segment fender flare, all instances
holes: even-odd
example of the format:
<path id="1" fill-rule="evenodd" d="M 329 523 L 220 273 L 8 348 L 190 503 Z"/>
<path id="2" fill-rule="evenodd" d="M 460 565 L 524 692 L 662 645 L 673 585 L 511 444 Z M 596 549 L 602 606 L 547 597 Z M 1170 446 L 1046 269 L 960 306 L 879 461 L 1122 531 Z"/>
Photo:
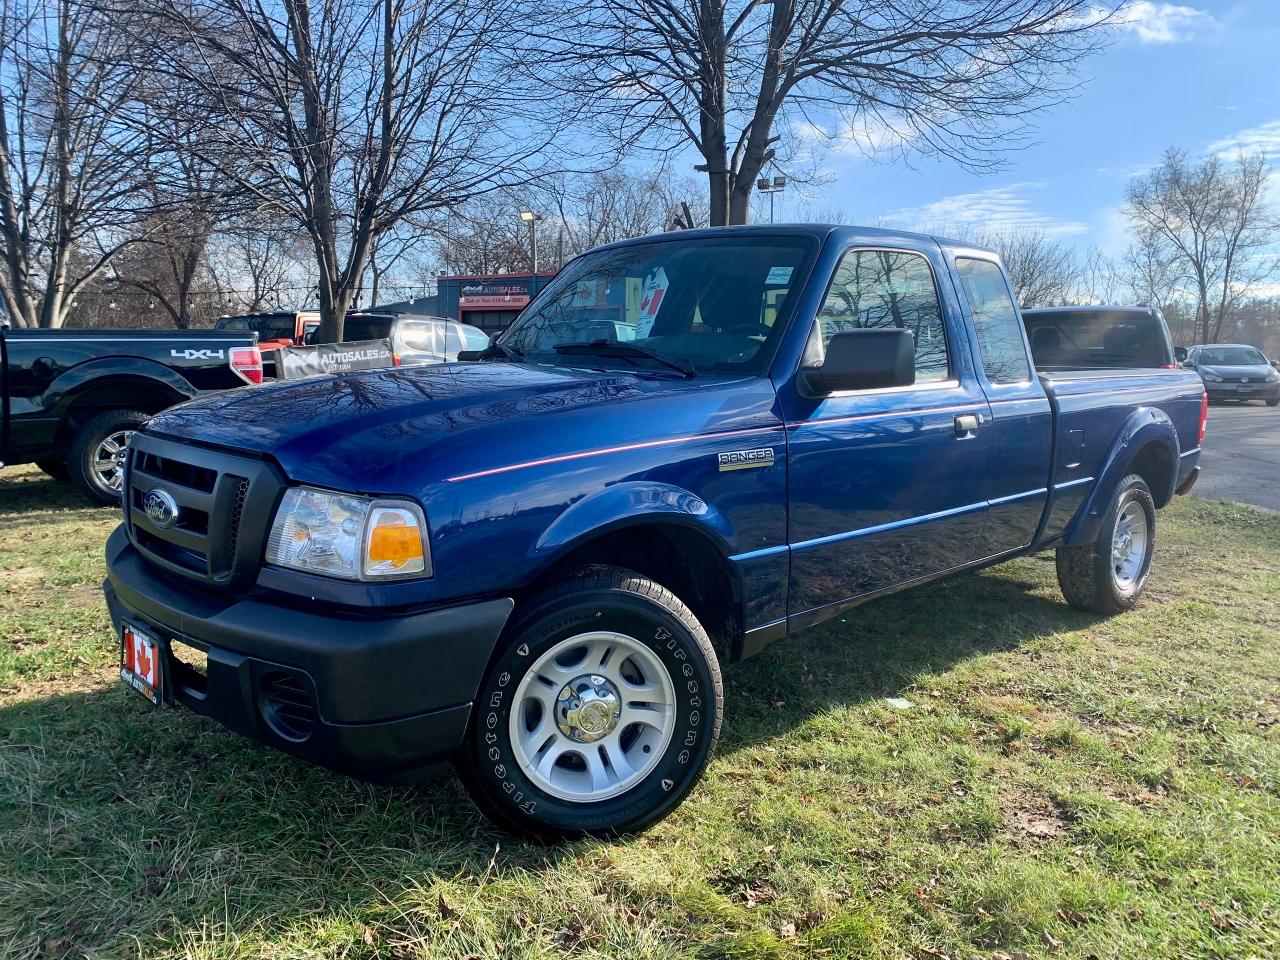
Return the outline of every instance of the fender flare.
<path id="1" fill-rule="evenodd" d="M 90 360 L 72 367 L 54 379 L 45 392 L 48 402 L 47 408 L 61 420 L 83 392 L 106 380 L 131 381 L 165 389 L 175 395 L 174 403 L 196 397 L 200 393 L 187 380 L 171 369 L 156 361 L 144 358 L 107 358 Z"/>
<path id="2" fill-rule="evenodd" d="M 1091 493 L 1079 511 L 1063 542 L 1063 546 L 1073 546 L 1092 541 L 1096 537 L 1103 517 L 1110 505 L 1112 494 L 1122 479 L 1129 473 L 1138 454 L 1153 443 L 1165 448 L 1173 466 L 1166 489 L 1152 489 L 1157 503 L 1166 503 L 1172 495 L 1177 476 L 1180 448 L 1177 431 L 1168 415 L 1158 408 L 1142 406 L 1129 415 L 1112 443 Z"/>
<path id="3" fill-rule="evenodd" d="M 729 548 L 734 536 L 731 525 L 720 511 L 689 491 L 674 485 L 651 481 L 625 481 L 611 485 L 577 500 L 555 518 L 540 535 L 530 551 L 530 558 L 537 567 L 545 567 L 587 541 L 623 528 L 657 522 L 688 527 L 710 539 L 726 561 L 732 552 Z"/>

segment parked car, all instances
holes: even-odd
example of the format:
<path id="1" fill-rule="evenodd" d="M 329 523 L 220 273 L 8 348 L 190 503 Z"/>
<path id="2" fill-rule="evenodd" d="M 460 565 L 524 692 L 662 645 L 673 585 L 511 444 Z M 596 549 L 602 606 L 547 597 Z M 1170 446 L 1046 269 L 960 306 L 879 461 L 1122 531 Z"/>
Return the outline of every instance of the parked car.
<path id="1" fill-rule="evenodd" d="M 763 226 L 679 232 L 613 244 L 572 260 L 477 361 L 322 378 L 198 401 L 166 412 L 134 436 L 124 521 L 107 542 L 106 600 L 123 648 L 122 677 L 154 703 L 182 705 L 279 749 L 370 780 L 412 781 L 452 758 L 477 803 L 503 827 L 548 838 L 643 829 L 676 808 L 707 765 L 723 722 L 722 666 L 881 596 L 1033 552 L 1056 549 L 1059 584 L 1070 604 L 1107 615 L 1129 610 L 1144 592 L 1156 538 L 1156 511 L 1195 482 L 1207 403 L 1200 378 L 1182 368 L 1037 372 L 997 254 L 926 236 L 849 227 Z M 581 314 L 608 308 L 636 334 L 634 340 L 580 339 Z"/>
<path id="2" fill-rule="evenodd" d="M 342 342 L 358 342 L 389 339 L 401 365 L 437 364 L 457 360 L 460 352 L 481 350 L 488 346 L 490 337 L 478 328 L 445 318 L 403 314 L 388 314 L 353 312 L 345 317 Z M 313 345 L 317 341 L 314 334 L 306 342 Z"/>
<path id="3" fill-rule="evenodd" d="M 1202 378 L 1211 402 L 1234 400 L 1244 402 L 1255 399 L 1262 400 L 1269 406 L 1280 406 L 1280 373 L 1255 346 L 1241 344 L 1193 345 L 1181 358 L 1183 366 L 1196 371 Z"/>
<path id="4" fill-rule="evenodd" d="M 1173 368 L 1177 366 L 1166 322 L 1159 308 L 1140 306 L 1088 306 L 1075 307 L 1030 308 L 1021 310 L 1036 368 L 1043 371 L 1127 368 Z"/>
<path id="5" fill-rule="evenodd" d="M 91 498 L 103 504 L 119 502 L 126 446 L 131 435 L 150 415 L 182 401 L 262 380 L 262 362 L 255 331 L 156 331 L 64 329 L 10 329 L 0 333 L 0 465 L 33 462 L 53 478 L 72 482 Z"/>

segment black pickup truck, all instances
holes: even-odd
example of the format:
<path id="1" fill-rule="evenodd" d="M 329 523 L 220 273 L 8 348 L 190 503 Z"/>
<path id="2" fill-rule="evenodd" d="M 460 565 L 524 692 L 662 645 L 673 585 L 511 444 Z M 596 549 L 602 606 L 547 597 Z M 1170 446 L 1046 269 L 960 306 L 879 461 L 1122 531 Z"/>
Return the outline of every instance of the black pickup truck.
<path id="1" fill-rule="evenodd" d="M 151 415 L 180 402 L 212 392 L 262 381 L 262 362 L 255 331 L 177 331 L 0 329 L 0 466 L 33 462 L 56 479 L 73 482 L 90 497 L 104 504 L 119 502 L 125 449 L 132 432 Z"/>

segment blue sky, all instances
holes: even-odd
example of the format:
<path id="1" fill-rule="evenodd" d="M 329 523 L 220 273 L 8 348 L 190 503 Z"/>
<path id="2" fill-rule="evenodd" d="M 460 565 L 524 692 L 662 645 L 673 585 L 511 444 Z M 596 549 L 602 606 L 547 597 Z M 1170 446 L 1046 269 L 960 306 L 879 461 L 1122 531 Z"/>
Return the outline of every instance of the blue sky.
<path id="1" fill-rule="evenodd" d="M 879 220 L 914 229 L 1024 226 L 1067 238 L 1083 247 L 1096 244 L 1109 254 L 1121 254 L 1126 244 L 1120 208 L 1128 178 L 1156 161 L 1164 149 L 1172 144 L 1194 153 L 1233 151 L 1238 144 L 1263 149 L 1280 162 L 1280 0 L 1205 0 L 1198 4 L 1142 1 L 1129 4 L 1116 42 L 1085 63 L 1075 99 L 1037 115 L 1032 145 L 1009 156 L 1003 171 L 976 175 L 947 160 L 877 161 L 865 159 L 860 151 L 838 148 L 827 153 L 822 165 L 833 180 L 812 190 L 807 206 L 799 191 L 786 195 L 778 219 L 802 219 L 816 209 L 840 209 L 855 222 Z"/>

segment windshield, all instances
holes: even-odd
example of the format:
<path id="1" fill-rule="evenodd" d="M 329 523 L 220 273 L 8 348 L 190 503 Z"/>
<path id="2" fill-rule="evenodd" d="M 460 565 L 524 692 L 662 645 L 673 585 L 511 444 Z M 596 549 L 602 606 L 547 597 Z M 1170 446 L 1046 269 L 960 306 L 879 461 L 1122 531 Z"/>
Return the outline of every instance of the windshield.
<path id="1" fill-rule="evenodd" d="M 1260 365 L 1268 363 L 1265 358 L 1257 349 L 1247 346 L 1234 346 L 1230 347 L 1222 347 L 1206 348 L 1199 351 L 1196 359 L 1198 363 L 1209 365 Z"/>
<path id="2" fill-rule="evenodd" d="M 626 366 L 662 370 L 662 360 L 644 355 L 646 351 L 698 369 L 762 373 L 773 355 L 817 241 L 808 238 L 754 236 L 658 241 L 589 253 L 569 264 L 500 339 L 500 343 L 535 361 L 565 365 Z M 584 350 L 556 353 L 557 346 L 592 343 L 605 341 L 597 357 Z M 619 341 L 644 349 L 629 350 L 607 347 Z"/>

